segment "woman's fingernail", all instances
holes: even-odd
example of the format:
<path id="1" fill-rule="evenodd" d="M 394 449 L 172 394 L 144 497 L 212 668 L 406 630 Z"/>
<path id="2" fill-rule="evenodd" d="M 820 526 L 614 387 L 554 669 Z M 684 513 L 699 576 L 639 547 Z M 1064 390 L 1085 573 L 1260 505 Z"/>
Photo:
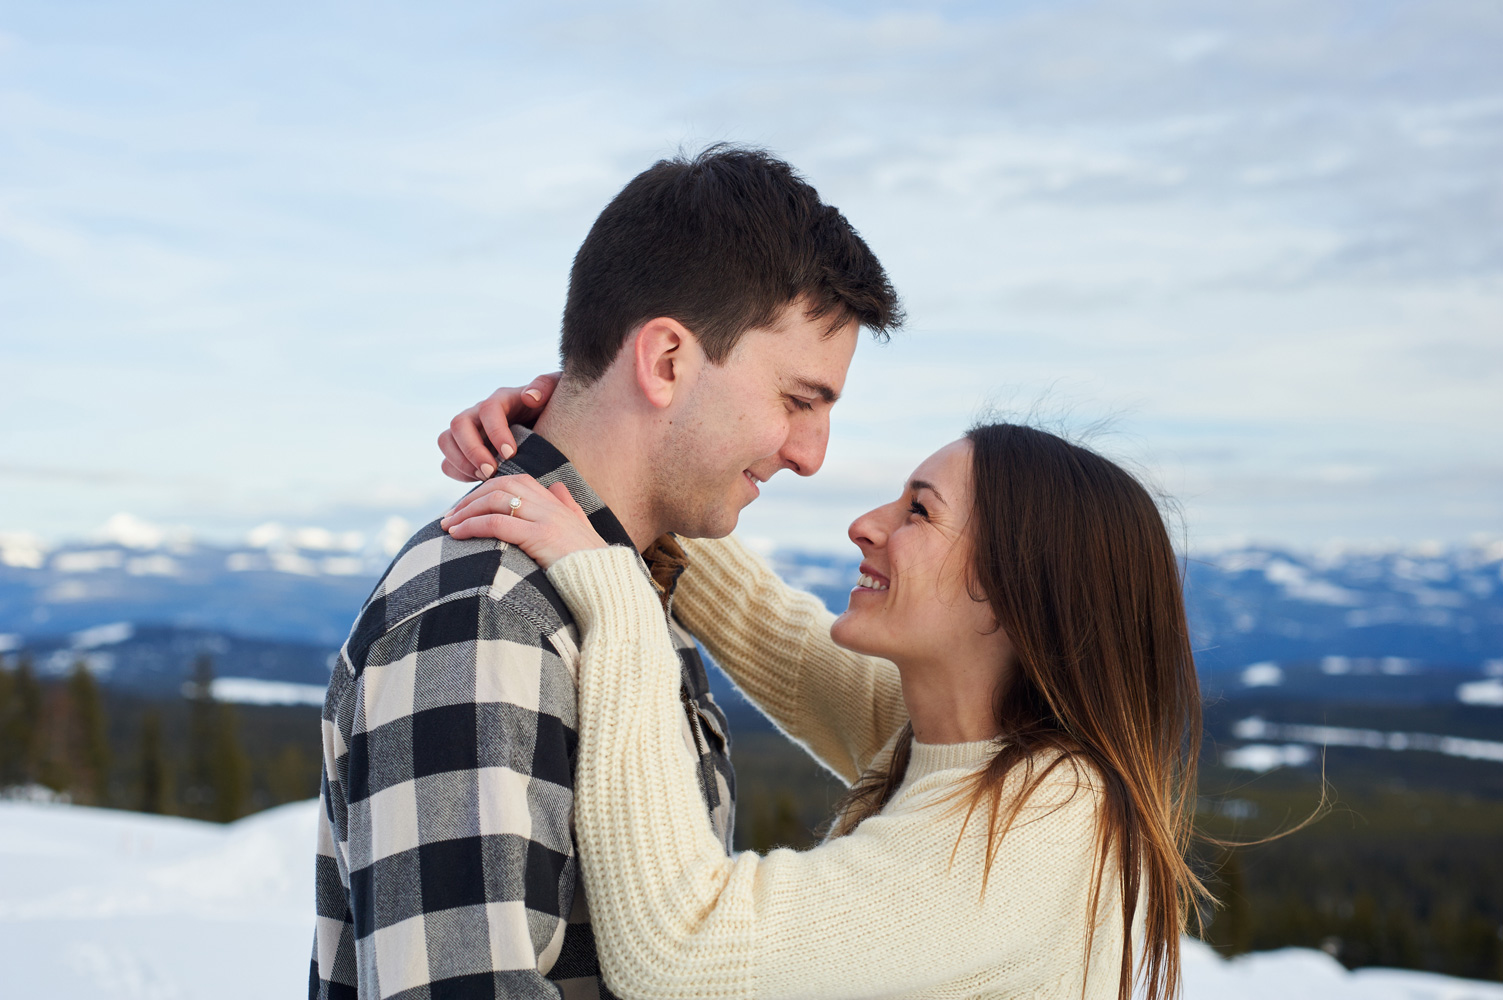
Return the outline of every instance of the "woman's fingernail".
<path id="1" fill-rule="evenodd" d="M 502 444 L 499 449 L 500 457 L 504 460 L 509 460 L 514 453 L 514 449 L 509 444 Z"/>
<path id="2" fill-rule="evenodd" d="M 541 402 L 541 394 L 537 389 L 528 389 L 523 391 L 523 395 L 530 397 L 533 401 L 535 403 Z"/>
<path id="3" fill-rule="evenodd" d="M 495 467 L 489 464 L 485 464 L 479 467 L 479 477 L 483 480 L 489 479 L 495 473 Z"/>

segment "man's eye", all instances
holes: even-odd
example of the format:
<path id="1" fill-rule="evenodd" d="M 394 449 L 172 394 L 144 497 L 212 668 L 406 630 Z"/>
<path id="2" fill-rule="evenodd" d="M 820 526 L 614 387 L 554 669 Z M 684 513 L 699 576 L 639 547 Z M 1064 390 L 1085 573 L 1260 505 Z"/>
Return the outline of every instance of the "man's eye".
<path id="1" fill-rule="evenodd" d="M 799 397 L 789 396 L 788 398 L 798 410 L 809 411 L 814 408 L 812 403 Z"/>
<path id="2" fill-rule="evenodd" d="M 909 512 L 917 515 L 926 519 L 929 517 L 928 511 L 920 502 L 915 499 L 910 501 L 909 508 Z"/>

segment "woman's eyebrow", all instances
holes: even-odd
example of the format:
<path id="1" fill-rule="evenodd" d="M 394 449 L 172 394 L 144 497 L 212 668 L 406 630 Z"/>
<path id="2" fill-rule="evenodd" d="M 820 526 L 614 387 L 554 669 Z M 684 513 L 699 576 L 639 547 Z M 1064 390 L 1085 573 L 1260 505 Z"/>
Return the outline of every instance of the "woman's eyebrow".
<path id="1" fill-rule="evenodd" d="M 930 492 L 943 503 L 948 504 L 943 495 L 934 486 L 931 482 L 918 479 L 910 480 L 909 489 L 915 492 L 922 489 Z"/>

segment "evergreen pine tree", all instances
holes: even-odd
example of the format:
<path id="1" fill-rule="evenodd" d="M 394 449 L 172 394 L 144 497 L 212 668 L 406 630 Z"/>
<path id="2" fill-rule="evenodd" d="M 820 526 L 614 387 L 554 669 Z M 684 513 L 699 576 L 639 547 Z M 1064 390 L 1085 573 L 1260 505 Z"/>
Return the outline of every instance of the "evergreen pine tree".
<path id="1" fill-rule="evenodd" d="M 249 796 L 249 761 L 239 738 L 238 718 L 231 704 L 218 704 L 218 723 L 216 727 L 212 761 L 213 818 L 221 822 L 231 822 L 246 814 Z"/>
<path id="2" fill-rule="evenodd" d="M 5 675 L 7 693 L 4 707 L 0 709 L 0 787 L 25 784 L 37 781 L 37 723 L 41 712 L 42 691 L 33 671 L 30 657 L 23 653 L 15 670 Z"/>
<path id="3" fill-rule="evenodd" d="M 291 743 L 284 745 L 267 768 L 267 784 L 273 804 L 300 801 L 317 795 L 319 790 L 319 766 L 301 744 Z"/>
<path id="4" fill-rule="evenodd" d="M 106 717 L 98 685 L 85 663 L 80 661 L 75 667 L 67 685 L 71 712 L 68 754 L 73 768 L 75 801 L 102 806 L 108 802 L 109 771 L 111 754 L 108 741 Z"/>
<path id="5" fill-rule="evenodd" d="M 145 711 L 142 718 L 140 752 L 140 782 L 138 807 L 142 812 L 158 814 L 168 813 L 168 772 L 162 744 L 160 713 L 154 708 Z"/>
<path id="6" fill-rule="evenodd" d="M 195 661 L 191 678 L 184 686 L 184 692 L 190 703 L 189 718 L 187 777 L 184 798 L 189 814 L 208 819 L 217 811 L 213 804 L 215 777 L 215 750 L 217 722 L 217 707 L 212 696 L 213 668 L 211 657 L 201 654 Z"/>
<path id="7" fill-rule="evenodd" d="M 41 710 L 34 736 L 35 760 L 34 770 L 36 781 L 57 793 L 66 795 L 71 799 L 75 779 L 72 749 L 77 743 L 74 737 L 75 719 L 70 690 L 66 685 L 50 685 L 40 692 Z"/>
<path id="8" fill-rule="evenodd" d="M 0 789 L 16 783 L 14 775 L 17 771 L 20 757 L 19 750 L 13 743 L 13 722 L 16 712 L 15 683 L 12 672 L 0 666 Z"/>
<path id="9" fill-rule="evenodd" d="M 1227 848 L 1223 854 L 1218 873 L 1220 884 L 1218 894 L 1222 904 L 1209 928 L 1208 941 L 1224 955 L 1230 956 L 1243 954 L 1251 950 L 1254 931 L 1252 915 L 1247 896 L 1246 880 L 1240 855 L 1235 848 Z"/>

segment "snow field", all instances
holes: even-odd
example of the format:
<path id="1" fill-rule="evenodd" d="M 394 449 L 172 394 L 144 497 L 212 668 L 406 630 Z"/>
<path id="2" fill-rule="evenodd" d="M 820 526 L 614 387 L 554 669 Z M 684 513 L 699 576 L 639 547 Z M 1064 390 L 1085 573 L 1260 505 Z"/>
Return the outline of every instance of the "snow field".
<path id="1" fill-rule="evenodd" d="M 227 826 L 182 819 L 60 805 L 0 801 L 0 997 L 82 1000 L 86 998 L 261 1000 L 304 996 L 312 942 L 311 876 L 317 803 L 311 801 L 279 807 Z M 1349 972 L 1323 952 L 1292 948 L 1225 961 L 1197 941 L 1184 941 L 1185 1000 L 1503 1000 L 1503 985 L 1400 970 L 1368 969 Z"/>

